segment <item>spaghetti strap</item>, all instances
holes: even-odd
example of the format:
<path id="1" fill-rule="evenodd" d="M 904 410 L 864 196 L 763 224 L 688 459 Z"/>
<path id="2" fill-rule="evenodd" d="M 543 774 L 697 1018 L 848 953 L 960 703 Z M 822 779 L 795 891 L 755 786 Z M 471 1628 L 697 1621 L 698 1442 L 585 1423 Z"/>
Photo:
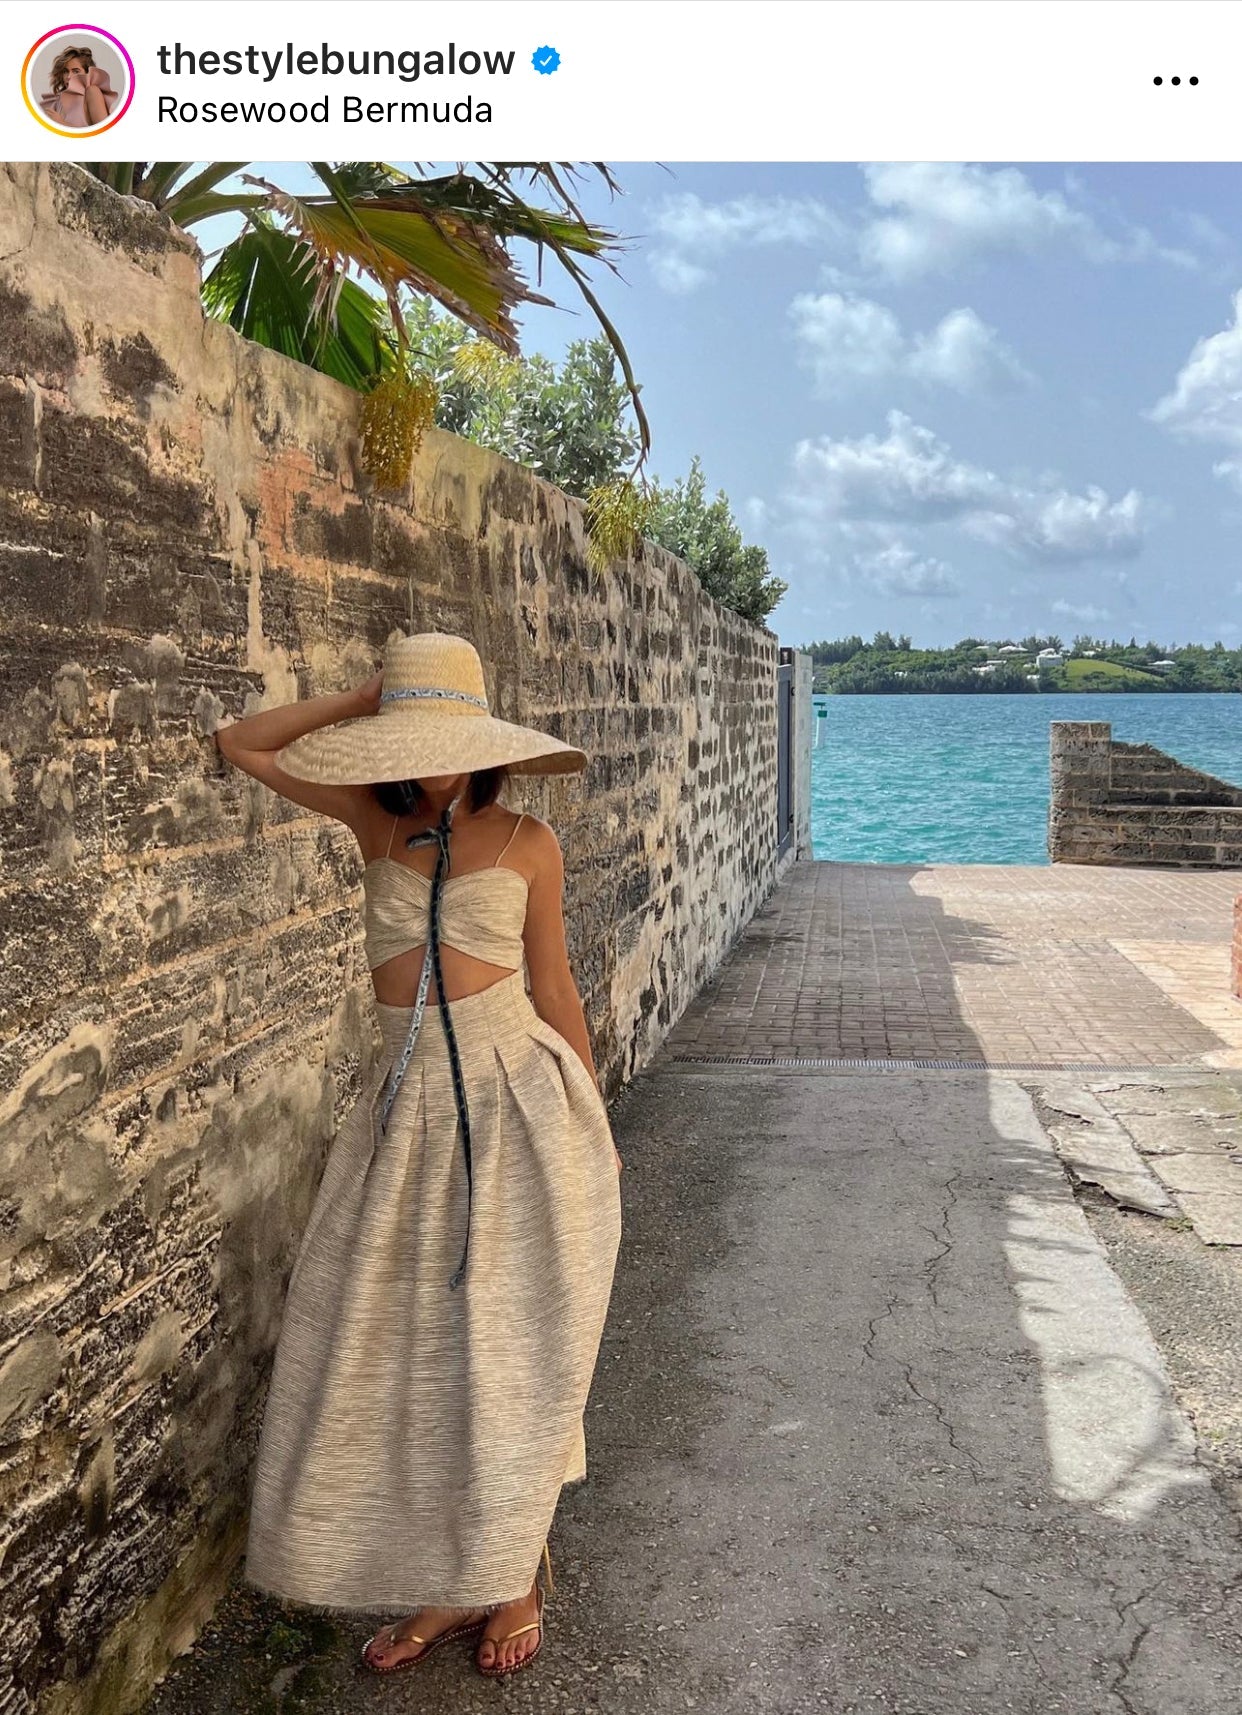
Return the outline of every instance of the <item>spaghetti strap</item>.
<path id="1" fill-rule="evenodd" d="M 499 854 L 492 867 L 498 867 L 501 860 L 509 848 L 520 827 L 526 812 L 522 812 L 505 846 Z"/>
<path id="2" fill-rule="evenodd" d="M 400 819 L 397 815 L 394 819 L 385 856 L 390 856 L 391 852 L 391 847 L 396 828 Z"/>

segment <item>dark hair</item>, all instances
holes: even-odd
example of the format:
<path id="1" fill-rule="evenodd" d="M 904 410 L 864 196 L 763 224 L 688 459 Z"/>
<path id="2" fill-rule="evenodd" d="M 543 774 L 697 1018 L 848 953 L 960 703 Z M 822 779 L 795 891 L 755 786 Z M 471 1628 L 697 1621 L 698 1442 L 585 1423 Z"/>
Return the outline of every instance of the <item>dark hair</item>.
<path id="1" fill-rule="evenodd" d="M 420 809 L 425 795 L 418 779 L 410 779 L 373 783 L 371 789 L 379 804 L 389 815 L 398 816 L 414 813 Z M 466 797 L 470 810 L 476 812 L 495 801 L 509 778 L 509 768 L 503 764 L 493 767 L 471 771 Z"/>

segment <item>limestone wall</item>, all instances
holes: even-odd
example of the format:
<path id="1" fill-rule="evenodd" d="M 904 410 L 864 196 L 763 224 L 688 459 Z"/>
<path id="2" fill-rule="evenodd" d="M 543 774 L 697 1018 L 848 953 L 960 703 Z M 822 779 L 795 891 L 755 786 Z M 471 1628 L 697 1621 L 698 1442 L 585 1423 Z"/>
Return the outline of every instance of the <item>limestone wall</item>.
<path id="1" fill-rule="evenodd" d="M 1185 868 L 1242 867 L 1242 788 L 1195 769 L 1148 745 L 1135 745 L 1112 739 L 1110 722 L 1052 722 L 1051 727 L 1051 790 L 1048 839 L 1049 856 L 1055 862 L 1144 865 Z"/>
<path id="2" fill-rule="evenodd" d="M 774 884 L 777 637 L 712 602 L 683 563 L 654 549 L 597 577 L 586 568 L 581 507 L 522 470 L 450 436 L 430 432 L 406 492 L 373 494 L 357 469 L 357 395 L 206 320 L 199 309 L 197 247 L 152 211 L 111 194 L 74 167 L 41 165 L 0 167 L 0 841 L 5 949 L 0 1144 L 0 1608 L 0 1711 L 128 1709 L 207 1614 L 236 1558 L 257 1422 L 287 1277 L 328 1145 L 377 1041 L 360 938 L 359 858 L 347 829 L 277 798 L 221 761 L 210 738 L 221 718 L 361 681 L 395 630 L 451 629 L 479 646 L 497 714 L 542 725 L 593 753 L 587 775 L 520 786 L 509 799 L 550 819 L 566 849 L 566 911 L 574 966 L 609 1092 L 646 1061 Z"/>

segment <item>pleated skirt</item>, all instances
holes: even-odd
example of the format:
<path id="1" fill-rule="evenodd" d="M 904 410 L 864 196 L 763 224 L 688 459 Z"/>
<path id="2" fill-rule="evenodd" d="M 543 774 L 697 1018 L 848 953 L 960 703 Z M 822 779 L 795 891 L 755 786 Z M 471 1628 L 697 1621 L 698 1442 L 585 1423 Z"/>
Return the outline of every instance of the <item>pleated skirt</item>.
<path id="1" fill-rule="evenodd" d="M 528 1593 L 563 1485 L 586 1477 L 584 1414 L 604 1326 L 621 1234 L 619 1178 L 606 1108 L 577 1052 L 535 1012 L 519 970 L 478 993 L 450 1003 L 470 1115 L 473 1190 L 466 1277 L 450 1291 L 466 1235 L 468 1180 L 440 1009 L 429 1005 L 385 1132 L 380 1133 L 380 1085 L 404 1043 L 413 1009 L 377 1004 L 386 1049 L 333 1141 L 288 1286 L 253 1475 L 244 1577 L 258 1589 L 326 1611 L 409 1611 L 418 1606 L 491 1606 Z"/>

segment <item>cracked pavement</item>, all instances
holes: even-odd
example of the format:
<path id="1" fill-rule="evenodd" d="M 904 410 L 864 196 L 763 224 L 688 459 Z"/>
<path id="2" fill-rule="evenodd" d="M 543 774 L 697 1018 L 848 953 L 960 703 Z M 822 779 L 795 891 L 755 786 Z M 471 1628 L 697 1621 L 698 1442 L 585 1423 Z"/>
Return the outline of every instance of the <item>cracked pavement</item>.
<path id="1" fill-rule="evenodd" d="M 1162 1354 L 1078 1202 L 1024 1087 L 996 1072 L 866 1072 L 687 1065 L 659 1055 L 613 1105 L 626 1216 L 617 1283 L 587 1415 L 588 1480 L 564 1492 L 551 1538 L 556 1587 L 547 1607 L 547 1640 L 536 1667 L 507 1683 L 506 1707 L 535 1709 L 927 1715 L 1233 1715 L 1242 1655 L 1242 1547 L 1237 1524 L 1172 1394 Z M 441 1652 L 416 1673 L 375 1682 L 355 1665 L 367 1623 L 324 1624 L 239 1592 L 158 1692 L 149 1712 L 494 1708 L 495 1696 L 462 1653 Z"/>

